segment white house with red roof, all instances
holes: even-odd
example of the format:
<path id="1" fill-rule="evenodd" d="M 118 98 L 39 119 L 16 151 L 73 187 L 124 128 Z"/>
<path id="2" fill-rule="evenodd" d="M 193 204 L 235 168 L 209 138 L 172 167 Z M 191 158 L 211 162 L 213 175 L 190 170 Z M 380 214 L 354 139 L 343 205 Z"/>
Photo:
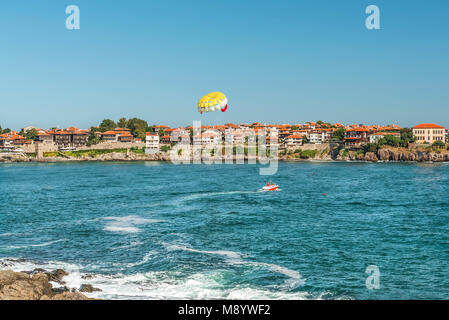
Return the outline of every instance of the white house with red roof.
<path id="1" fill-rule="evenodd" d="M 413 133 L 416 138 L 416 143 L 422 144 L 427 143 L 431 144 L 437 141 L 441 141 L 445 143 L 446 142 L 445 135 L 445 127 L 436 124 L 430 123 L 424 123 L 413 127 L 412 129 Z"/>

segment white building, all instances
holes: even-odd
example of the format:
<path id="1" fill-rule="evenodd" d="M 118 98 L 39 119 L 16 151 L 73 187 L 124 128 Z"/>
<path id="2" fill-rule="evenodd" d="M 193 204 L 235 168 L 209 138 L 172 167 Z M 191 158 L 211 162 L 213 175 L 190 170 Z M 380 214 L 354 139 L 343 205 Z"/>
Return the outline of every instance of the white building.
<path id="1" fill-rule="evenodd" d="M 147 132 L 146 135 L 146 140 L 145 153 L 148 154 L 154 154 L 159 152 L 159 136 L 157 133 L 153 133 Z"/>
<path id="2" fill-rule="evenodd" d="M 333 134 L 331 130 L 325 129 L 321 129 L 323 130 L 314 130 L 309 132 L 308 135 L 309 143 L 319 144 L 327 142 L 330 140 L 331 140 Z"/>
<path id="3" fill-rule="evenodd" d="M 193 142 L 196 144 L 200 144 L 204 145 L 209 144 L 217 144 L 222 142 L 222 133 L 218 131 L 212 130 L 208 130 L 199 135 L 195 135 L 193 138 Z"/>
<path id="4" fill-rule="evenodd" d="M 325 140 L 325 136 L 324 132 L 320 131 L 310 131 L 308 135 L 309 143 L 318 144 L 320 144 L 324 142 Z"/>
<path id="5" fill-rule="evenodd" d="M 285 140 L 285 144 L 287 147 L 288 148 L 295 148 L 301 146 L 303 143 L 303 136 L 301 135 L 289 135 Z"/>
<path id="6" fill-rule="evenodd" d="M 381 139 L 388 135 L 400 138 L 400 133 L 392 132 L 376 132 L 378 133 L 374 133 L 370 135 L 369 136 L 369 142 L 372 143 L 378 142 Z"/>

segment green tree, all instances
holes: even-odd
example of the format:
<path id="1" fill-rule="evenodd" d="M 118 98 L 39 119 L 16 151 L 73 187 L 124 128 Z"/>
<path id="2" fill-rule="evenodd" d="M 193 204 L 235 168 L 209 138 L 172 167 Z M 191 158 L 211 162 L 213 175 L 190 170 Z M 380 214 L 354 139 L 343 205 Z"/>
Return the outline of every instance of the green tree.
<path id="1" fill-rule="evenodd" d="M 24 132 L 24 137 L 31 140 L 35 140 L 37 137 L 38 132 L 37 131 L 37 130 L 33 128 L 29 130 L 25 133 Z"/>
<path id="2" fill-rule="evenodd" d="M 89 146 L 97 144 L 101 141 L 100 140 L 98 136 L 96 134 L 97 131 L 100 131 L 100 129 L 95 127 L 91 127 L 87 142 L 87 146 Z"/>
<path id="3" fill-rule="evenodd" d="M 338 128 L 334 133 L 333 136 L 336 140 L 341 141 L 342 141 L 345 135 L 346 130 L 342 127 Z"/>
<path id="4" fill-rule="evenodd" d="M 309 140 L 307 136 L 305 134 L 302 139 L 302 143 L 305 144 L 309 143 Z"/>
<path id="5" fill-rule="evenodd" d="M 401 139 L 401 138 L 389 135 L 387 135 L 380 139 L 378 143 L 379 146 L 386 145 L 395 147 L 399 147 L 402 146 Z"/>
<path id="6" fill-rule="evenodd" d="M 445 147 L 445 143 L 442 141 L 439 140 L 435 141 L 432 145 L 432 147 L 439 148 L 443 148 Z"/>
<path id="7" fill-rule="evenodd" d="M 170 150 L 172 148 L 168 145 L 164 145 L 160 148 L 162 152 L 166 152 Z"/>
<path id="8" fill-rule="evenodd" d="M 121 117 L 123 118 L 120 118 L 117 124 L 118 127 L 122 128 L 126 128 L 127 126 L 127 119 L 125 117 Z"/>
<path id="9" fill-rule="evenodd" d="M 411 143 L 412 143 L 416 141 L 416 137 L 413 134 L 413 133 L 412 129 L 406 128 L 402 128 L 400 131 L 401 146 L 407 148 L 410 142 Z"/>
<path id="10" fill-rule="evenodd" d="M 116 128 L 116 123 L 112 120 L 108 119 L 104 119 L 99 126 L 100 131 L 103 132 L 107 131 L 112 130 L 115 128 Z"/>
<path id="11" fill-rule="evenodd" d="M 292 125 L 291 128 L 291 130 L 298 130 L 299 129 L 296 125 Z"/>
<path id="12" fill-rule="evenodd" d="M 379 148 L 379 147 L 378 143 L 369 143 L 363 146 L 364 150 L 362 150 L 366 153 L 367 152 L 372 152 L 377 153 L 377 152 Z"/>
<path id="13" fill-rule="evenodd" d="M 145 139 L 146 133 L 149 129 L 149 127 L 147 121 L 137 118 L 132 118 L 127 121 L 127 128 L 131 130 L 131 132 L 135 137 L 140 138 L 143 140 Z"/>
<path id="14" fill-rule="evenodd" d="M 316 155 L 317 154 L 317 150 L 305 150 L 301 152 L 300 157 L 303 159 L 314 158 Z"/>

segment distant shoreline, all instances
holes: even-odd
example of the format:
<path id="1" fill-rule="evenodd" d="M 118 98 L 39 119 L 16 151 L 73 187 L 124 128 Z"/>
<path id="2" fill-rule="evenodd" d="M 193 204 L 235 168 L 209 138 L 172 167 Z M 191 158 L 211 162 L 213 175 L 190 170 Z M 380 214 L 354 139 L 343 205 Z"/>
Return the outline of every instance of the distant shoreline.
<path id="1" fill-rule="evenodd" d="M 215 158 L 212 153 L 202 153 L 201 162 L 230 162 L 231 160 L 235 163 L 242 160 L 247 161 L 255 161 L 264 164 L 275 161 L 316 162 L 394 162 L 427 163 L 449 162 L 449 150 L 433 149 L 426 150 L 415 148 L 385 147 L 378 149 L 377 152 L 364 151 L 361 149 L 333 148 L 329 144 L 325 145 L 311 146 L 305 146 L 301 149 L 289 150 L 285 150 L 279 153 L 277 159 L 266 157 L 260 157 L 253 154 L 225 155 Z M 120 161 L 124 162 L 135 161 L 161 161 L 179 163 L 193 163 L 194 156 L 189 152 L 185 154 L 179 153 L 173 157 L 172 152 L 159 152 L 152 154 L 145 154 L 144 149 L 128 148 L 121 148 L 119 149 L 97 149 L 63 152 L 59 151 L 55 152 L 48 152 L 38 157 L 36 153 L 0 153 L 0 162 L 34 162 L 38 163 L 53 162 L 89 162 Z M 195 162 L 198 161 L 195 154 Z"/>
<path id="2" fill-rule="evenodd" d="M 114 162 L 118 163 L 141 162 L 171 162 L 171 160 L 157 159 L 87 159 L 23 159 L 5 160 L 0 157 L 0 164 L 25 163 L 70 163 L 93 162 Z M 276 161 L 283 162 L 314 163 L 417 163 L 415 164 L 422 163 L 432 164 L 437 163 L 449 163 L 449 161 L 435 161 L 429 160 L 425 161 L 393 160 L 380 160 L 376 161 L 362 160 L 345 160 L 323 159 L 290 159 L 280 158 Z M 179 164 L 194 164 L 192 160 L 189 162 L 184 162 Z M 216 164 L 225 164 L 225 161 L 223 159 L 222 163 L 213 163 Z M 247 163 L 249 159 L 244 159 L 245 163 Z M 261 164 L 258 160 L 257 160 L 256 164 Z M 238 164 L 234 159 L 234 164 Z M 202 162 L 201 164 L 207 164 L 203 162 Z M 267 164 L 262 164 L 263 165 L 269 165 Z"/>

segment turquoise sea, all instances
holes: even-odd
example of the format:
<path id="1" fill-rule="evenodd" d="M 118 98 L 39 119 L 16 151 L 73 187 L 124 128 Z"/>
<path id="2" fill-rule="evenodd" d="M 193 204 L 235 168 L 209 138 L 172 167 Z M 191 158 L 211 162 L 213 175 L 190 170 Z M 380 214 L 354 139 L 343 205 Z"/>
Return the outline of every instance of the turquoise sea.
<path id="1" fill-rule="evenodd" d="M 64 279 L 69 287 L 78 287 L 86 282 L 103 290 L 89 295 L 107 299 L 449 299 L 449 166 L 445 164 L 351 163 L 281 162 L 276 175 L 268 177 L 280 185 L 281 192 L 256 192 L 268 179 L 259 175 L 259 165 L 177 165 L 159 162 L 80 162 L 76 163 L 0 164 L 0 268 L 17 270 L 52 269 L 60 267 L 71 273 Z M 365 273 L 368 265 L 378 266 L 380 273 L 380 288 L 368 290 L 365 283 L 369 274 Z"/>

